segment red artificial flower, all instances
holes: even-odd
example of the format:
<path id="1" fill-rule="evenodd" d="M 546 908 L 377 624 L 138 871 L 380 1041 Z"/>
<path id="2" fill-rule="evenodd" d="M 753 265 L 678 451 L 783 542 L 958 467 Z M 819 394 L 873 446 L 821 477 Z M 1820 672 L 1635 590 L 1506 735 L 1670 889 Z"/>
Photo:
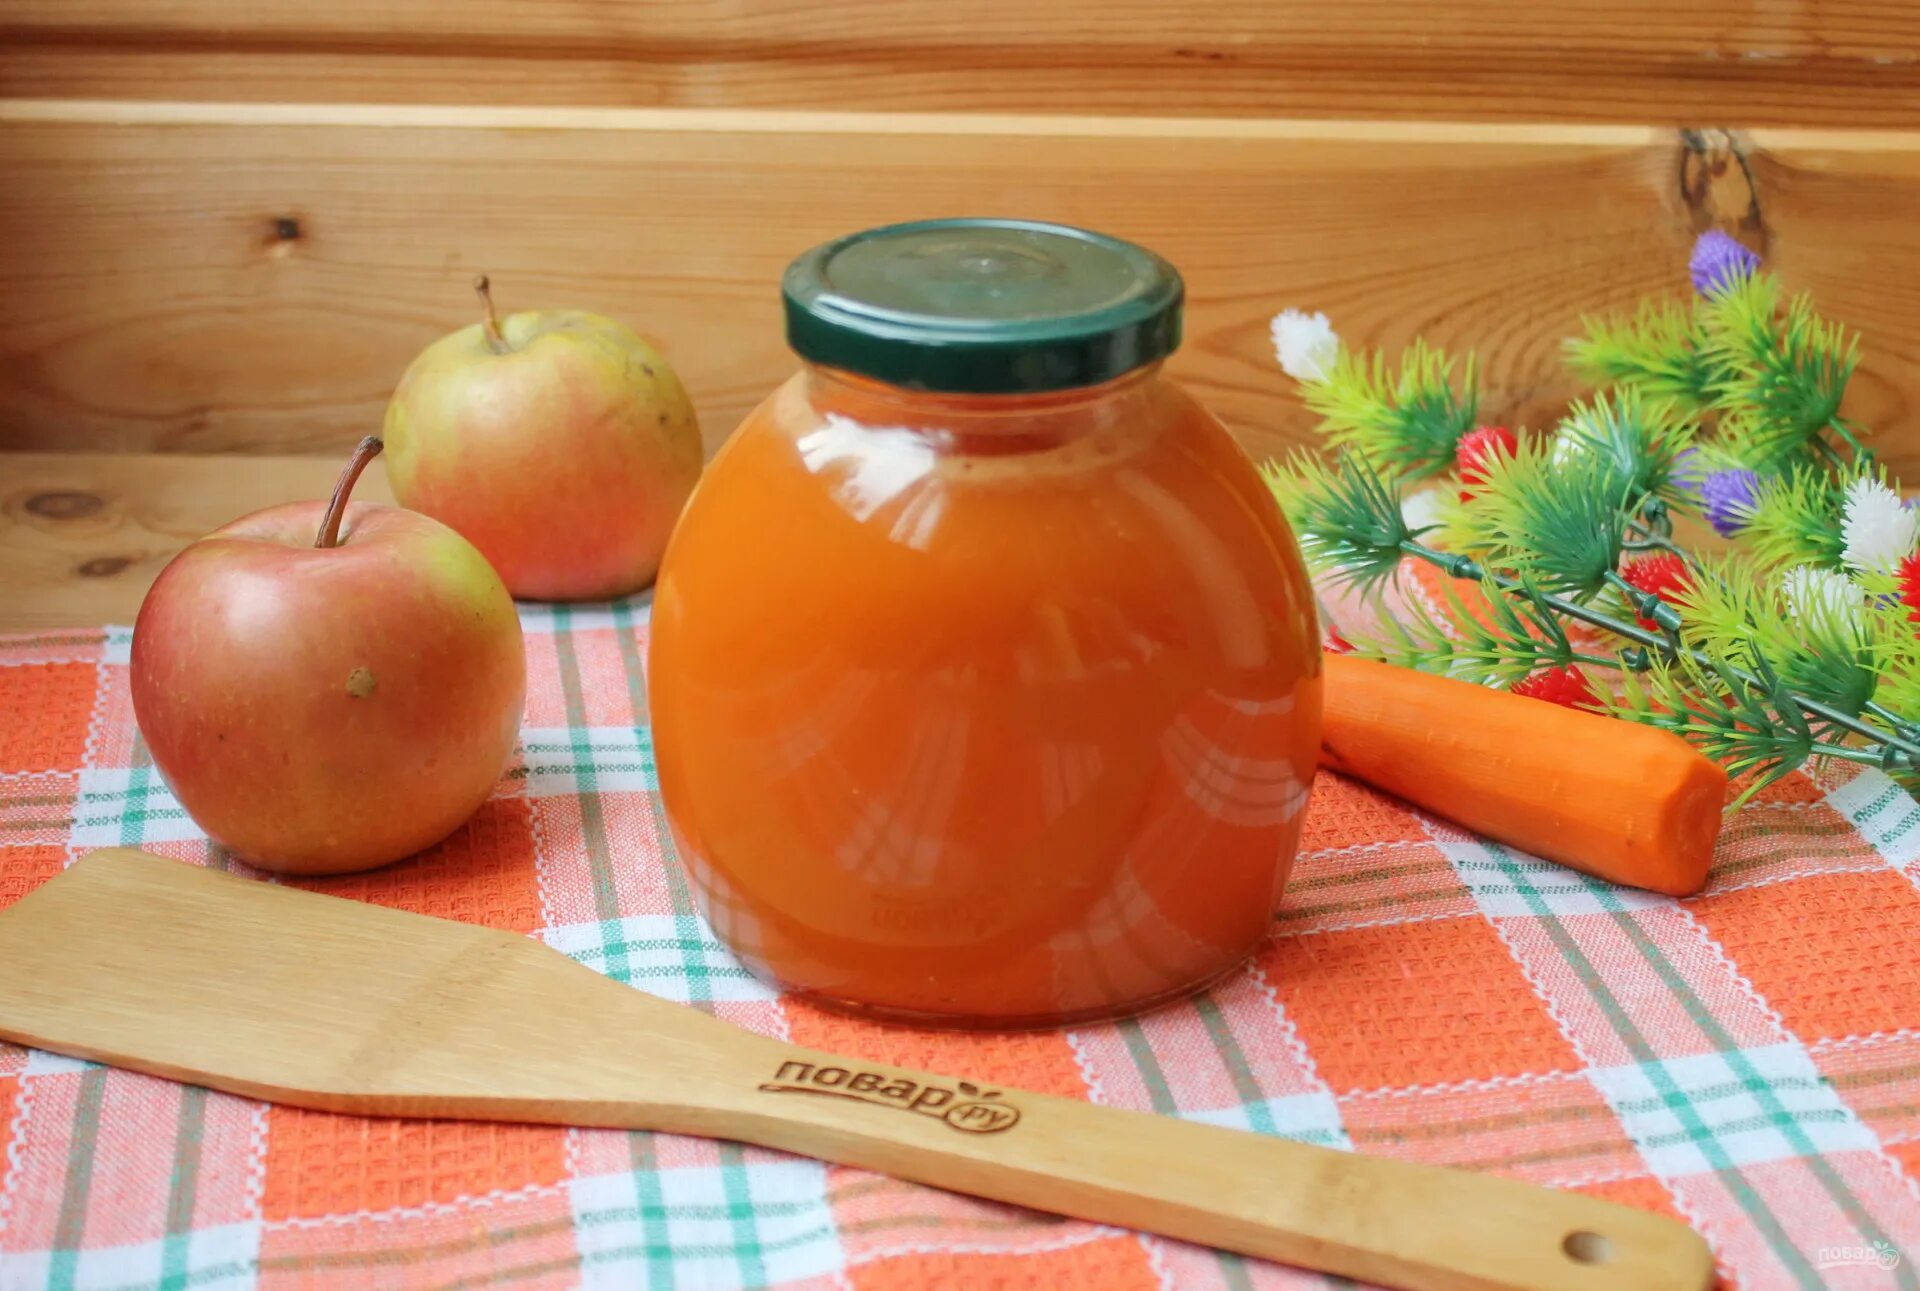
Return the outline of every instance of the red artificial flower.
<path id="1" fill-rule="evenodd" d="M 1482 426 L 1471 431 L 1462 437 L 1456 448 L 1456 471 L 1463 485 L 1468 486 L 1481 484 L 1486 479 L 1486 465 L 1490 458 L 1497 456 L 1513 456 L 1518 450 L 1517 436 L 1505 426 Z M 1459 497 L 1464 503 L 1474 495 L 1471 487 L 1463 487 Z"/>
<path id="2" fill-rule="evenodd" d="M 1336 627 L 1330 625 L 1326 628 L 1324 647 L 1328 651 L 1336 653 L 1349 653 L 1353 650 L 1353 646 L 1342 635 Z"/>
<path id="3" fill-rule="evenodd" d="M 1691 586 L 1692 576 L 1684 561 L 1678 555 L 1663 552 L 1634 559 L 1622 566 L 1620 577 L 1637 590 L 1655 595 L 1663 602 L 1676 603 L 1681 593 Z M 1636 614 L 1637 623 L 1644 629 L 1653 630 L 1659 626 L 1648 617 Z"/>
<path id="4" fill-rule="evenodd" d="M 1566 666 L 1544 670 L 1528 677 L 1510 687 L 1511 693 L 1541 700 L 1572 708 L 1592 709 L 1600 707 L 1600 699 L 1587 677 L 1577 667 Z"/>
<path id="5" fill-rule="evenodd" d="M 1900 589 L 1900 602 L 1908 608 L 1910 622 L 1920 623 L 1920 554 L 1906 556 L 1898 567 L 1898 585 Z"/>

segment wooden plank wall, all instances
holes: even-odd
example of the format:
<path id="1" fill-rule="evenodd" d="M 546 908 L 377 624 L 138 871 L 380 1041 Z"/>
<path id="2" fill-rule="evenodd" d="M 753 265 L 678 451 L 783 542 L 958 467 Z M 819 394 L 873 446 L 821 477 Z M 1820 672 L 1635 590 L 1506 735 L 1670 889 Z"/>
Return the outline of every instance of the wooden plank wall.
<path id="1" fill-rule="evenodd" d="M 82 0 L 6 0 L 0 7 L 0 82 L 12 96 L 728 108 L 1467 120 L 1586 121 L 1694 126 L 1910 126 L 1920 123 L 1920 8 L 1897 0 L 1194 0 L 650 0 Z"/>
<path id="2" fill-rule="evenodd" d="M 1353 342 L 1397 346 L 1419 333 L 1482 352 L 1491 414 L 1538 426 L 1572 393 L 1557 346 L 1584 310 L 1623 308 L 1642 292 L 1682 289 L 1686 247 L 1697 229 L 1716 223 L 1743 231 L 1789 279 L 1866 333 L 1868 358 L 1850 407 L 1885 438 L 1896 469 L 1920 475 L 1920 288 L 1909 216 L 1920 196 L 1920 137 L 1767 131 L 1729 137 L 1642 127 L 1381 124 L 780 114 L 680 111 L 127 105 L 11 102 L 0 113 L 0 447 L 274 453 L 334 451 L 376 424 L 394 380 L 415 351 L 470 315 L 469 277 L 489 271 L 506 306 L 571 303 L 623 316 L 659 338 L 694 390 L 710 438 L 720 435 L 792 365 L 779 337 L 774 282 L 792 254 L 843 229 L 932 213 L 1021 213 L 1093 224 L 1154 245 L 1179 263 L 1192 281 L 1191 336 L 1177 368 L 1261 452 L 1304 433 L 1304 422 L 1270 356 L 1265 319 L 1287 304 L 1326 309 Z"/>
<path id="3" fill-rule="evenodd" d="M 1868 358 L 1850 410 L 1878 428 L 1895 468 L 1920 477 L 1920 261 L 1909 221 L 1920 182 L 1920 8 L 1887 0 L 1603 0 L 1581 5 L 1519 0 L 1220 0 L 1174 7 L 1157 0 L 850 0 L 470 0 L 456 10 L 430 0 L 0 0 L 0 449 L 326 454 L 375 424 L 394 379 L 417 348 L 469 316 L 468 277 L 490 271 L 506 307 L 569 303 L 616 313 L 660 338 L 692 387 L 713 440 L 792 365 L 778 337 L 774 281 L 789 256 L 820 238 L 881 220 L 950 213 L 1017 213 L 1086 223 L 1145 241 L 1180 263 L 1192 282 L 1191 338 L 1177 369 L 1262 453 L 1301 436 L 1305 426 L 1270 358 L 1265 319 L 1287 304 L 1326 309 L 1351 341 L 1395 346 L 1416 334 L 1483 352 L 1491 413 L 1538 425 L 1572 393 L 1557 347 L 1583 310 L 1623 307 L 1644 290 L 1679 289 L 1686 246 L 1701 227 L 1729 227 L 1865 335 Z"/>

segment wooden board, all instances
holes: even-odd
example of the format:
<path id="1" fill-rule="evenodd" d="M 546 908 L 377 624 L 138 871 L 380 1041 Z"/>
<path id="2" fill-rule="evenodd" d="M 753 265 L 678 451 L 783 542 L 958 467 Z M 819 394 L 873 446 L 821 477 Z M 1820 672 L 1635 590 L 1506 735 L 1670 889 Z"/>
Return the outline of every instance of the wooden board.
<path id="1" fill-rule="evenodd" d="M 1920 386 L 1920 281 L 1904 216 L 1920 195 L 1920 136 L 1762 133 L 1743 143 L 1649 129 L 708 112 L 0 103 L 0 448 L 335 452 L 378 425 L 389 391 L 414 352 L 471 316 L 470 275 L 490 271 L 504 308 L 564 304 L 610 312 L 657 336 L 692 388 L 711 444 L 794 365 L 780 337 L 775 283 L 789 257 L 819 240 L 870 224 L 937 214 L 1014 213 L 1094 225 L 1157 247 L 1183 268 L 1191 286 L 1188 341 L 1174 368 L 1263 455 L 1303 438 L 1308 422 L 1272 357 L 1266 320 L 1287 305 L 1327 310 L 1350 343 L 1399 347 L 1416 334 L 1482 350 L 1489 418 L 1542 425 L 1573 392 L 1558 347 L 1583 311 L 1624 308 L 1645 291 L 1685 290 L 1684 260 L 1695 229 L 1718 221 L 1765 245 L 1788 280 L 1864 331 L 1868 358 L 1848 409 L 1881 432 L 1895 469 L 1920 465 L 1920 428 L 1908 392 Z"/>
<path id="2" fill-rule="evenodd" d="M 1664 124 L 1910 126 L 1920 122 L 1920 9 L 1883 0 L 1802 0 L 1789 6 L 1749 0 L 1625 0 L 1541 5 L 1530 0 L 1356 0 L 1211 0 L 1204 6 L 1168 6 L 1156 0 L 978 0 L 962 5 L 863 0 L 827 5 L 807 0 L 470 0 L 453 23 L 437 0 L 345 0 L 325 6 L 282 0 L 9 0 L 0 7 L 0 93 L 23 96 L 859 109 L 1652 122 Z"/>
<path id="3" fill-rule="evenodd" d="M 205 457 L 186 455 L 0 453 L 0 633 L 105 624 L 130 624 L 149 585 L 179 548 L 240 515 L 282 502 L 327 496 L 345 458 Z M 356 500 L 391 502 L 391 495 L 377 460 L 355 488 Z"/>

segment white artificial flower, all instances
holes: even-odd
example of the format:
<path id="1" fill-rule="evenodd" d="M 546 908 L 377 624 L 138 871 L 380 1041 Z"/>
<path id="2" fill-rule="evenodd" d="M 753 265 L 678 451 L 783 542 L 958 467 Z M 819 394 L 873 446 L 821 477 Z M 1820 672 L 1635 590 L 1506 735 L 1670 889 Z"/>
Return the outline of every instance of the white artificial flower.
<path id="1" fill-rule="evenodd" d="M 1849 568 L 1862 572 L 1890 571 L 1913 552 L 1920 533 L 1920 517 L 1904 506 L 1900 497 L 1884 482 L 1867 476 L 1852 481 L 1845 494 L 1842 528 L 1844 542 L 1843 561 Z"/>
<path id="2" fill-rule="evenodd" d="M 1587 447 L 1587 443 L 1564 431 L 1554 436 L 1551 457 L 1552 464 L 1557 466 L 1566 464 L 1571 459 L 1585 452 Z"/>
<path id="3" fill-rule="evenodd" d="M 1444 497 L 1438 487 L 1430 487 L 1408 494 L 1402 499 L 1401 510 L 1404 521 L 1409 529 L 1417 531 L 1439 525 L 1443 518 Z"/>
<path id="4" fill-rule="evenodd" d="M 1819 616 L 1829 616 L 1850 620 L 1858 619 L 1862 595 L 1850 580 L 1835 571 L 1804 565 L 1789 569 L 1781 575 L 1780 590 L 1789 611 L 1797 621 Z"/>
<path id="5" fill-rule="evenodd" d="M 1326 380 L 1332 372 L 1340 351 L 1340 342 L 1325 313 L 1308 314 L 1294 309 L 1287 309 L 1272 318 L 1271 334 L 1278 361 L 1287 374 L 1302 382 L 1317 382 Z"/>

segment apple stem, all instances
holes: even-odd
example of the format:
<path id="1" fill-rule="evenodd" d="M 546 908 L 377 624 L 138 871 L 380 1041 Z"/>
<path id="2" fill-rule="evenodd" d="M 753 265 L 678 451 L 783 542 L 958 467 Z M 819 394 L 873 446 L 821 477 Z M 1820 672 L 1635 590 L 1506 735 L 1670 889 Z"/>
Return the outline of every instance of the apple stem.
<path id="1" fill-rule="evenodd" d="M 368 463 L 384 449 L 382 438 L 370 435 L 360 440 L 339 478 L 329 501 L 315 544 L 316 549 L 326 549 L 338 546 L 340 526 L 353 488 Z"/>
<path id="2" fill-rule="evenodd" d="M 505 337 L 498 320 L 490 289 L 490 278 L 483 273 L 475 278 L 474 287 L 483 307 L 483 332 L 490 349 L 497 354 L 506 354 L 512 351 Z"/>

